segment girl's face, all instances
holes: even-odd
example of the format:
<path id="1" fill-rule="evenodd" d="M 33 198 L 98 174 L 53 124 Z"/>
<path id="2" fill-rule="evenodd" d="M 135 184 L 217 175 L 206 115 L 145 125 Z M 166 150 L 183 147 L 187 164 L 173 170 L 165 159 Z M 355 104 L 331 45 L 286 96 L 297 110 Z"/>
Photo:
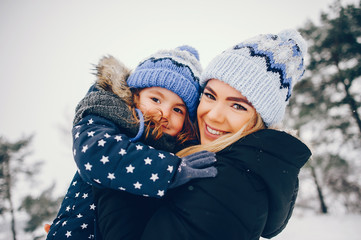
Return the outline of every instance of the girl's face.
<path id="1" fill-rule="evenodd" d="M 182 130 L 186 115 L 187 108 L 182 99 L 178 95 L 171 91 L 167 89 L 159 87 L 151 87 L 142 89 L 139 93 L 139 100 L 137 108 L 141 110 L 144 115 L 152 116 L 161 123 L 163 132 L 172 136 L 175 136 Z"/>
<path id="2" fill-rule="evenodd" d="M 210 79 L 205 88 L 199 105 L 197 111 L 197 117 L 200 135 L 201 144 L 206 144 L 215 140 L 226 133 L 235 133 L 241 129 L 256 113 L 255 109 L 240 92 L 222 81 L 215 79 Z M 256 120 L 248 126 L 250 128 L 255 124 Z"/>

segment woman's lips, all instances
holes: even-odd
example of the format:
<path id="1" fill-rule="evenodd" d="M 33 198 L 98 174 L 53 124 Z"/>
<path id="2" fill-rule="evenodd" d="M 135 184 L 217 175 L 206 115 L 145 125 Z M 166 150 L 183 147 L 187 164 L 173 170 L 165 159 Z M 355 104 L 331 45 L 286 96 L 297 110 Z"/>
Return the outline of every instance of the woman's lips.
<path id="1" fill-rule="evenodd" d="M 218 137 L 227 133 L 227 132 L 222 131 L 217 129 L 211 128 L 209 125 L 205 124 L 205 126 L 206 134 L 211 136 L 214 137 Z"/>

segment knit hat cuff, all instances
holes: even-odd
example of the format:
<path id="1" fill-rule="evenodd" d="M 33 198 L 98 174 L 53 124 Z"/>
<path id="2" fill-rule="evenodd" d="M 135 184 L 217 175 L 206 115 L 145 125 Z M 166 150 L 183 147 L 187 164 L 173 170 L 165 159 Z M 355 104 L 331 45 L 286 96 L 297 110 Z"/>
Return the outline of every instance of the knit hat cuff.
<path id="1" fill-rule="evenodd" d="M 224 52 L 212 60 L 203 73 L 200 82 L 202 89 L 210 79 L 216 79 L 221 80 L 240 92 L 244 96 L 252 103 L 256 110 L 261 116 L 266 125 L 269 126 L 282 121 L 285 109 L 287 103 L 283 96 L 287 94 L 287 89 L 280 89 L 280 83 L 274 80 L 280 78 L 273 75 L 277 74 L 266 70 L 266 64 L 264 58 L 248 57 L 249 53 L 243 55 L 239 53 L 235 54 L 232 52 Z M 248 50 L 240 50 L 244 52 Z M 242 72 L 238 70 L 242 68 Z"/>

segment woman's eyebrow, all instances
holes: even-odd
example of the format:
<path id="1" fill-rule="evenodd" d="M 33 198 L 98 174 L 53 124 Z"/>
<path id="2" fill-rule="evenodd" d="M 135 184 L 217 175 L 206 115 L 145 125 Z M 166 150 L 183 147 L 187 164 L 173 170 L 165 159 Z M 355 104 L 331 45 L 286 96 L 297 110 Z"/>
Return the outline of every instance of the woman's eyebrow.
<path id="1" fill-rule="evenodd" d="M 253 105 L 247 100 L 248 99 L 237 97 L 227 97 L 226 100 L 239 102 L 243 102 L 251 106 Z"/>
<path id="2" fill-rule="evenodd" d="M 213 95 L 217 96 L 217 95 L 213 90 L 213 89 L 208 86 L 206 86 L 205 89 L 206 89 L 212 93 Z"/>

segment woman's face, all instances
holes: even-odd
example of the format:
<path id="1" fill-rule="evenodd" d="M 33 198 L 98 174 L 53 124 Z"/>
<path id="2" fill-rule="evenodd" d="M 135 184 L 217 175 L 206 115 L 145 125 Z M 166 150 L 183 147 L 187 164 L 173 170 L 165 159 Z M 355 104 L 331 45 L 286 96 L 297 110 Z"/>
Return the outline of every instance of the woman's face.
<path id="1" fill-rule="evenodd" d="M 215 79 L 210 79 L 205 88 L 199 105 L 197 111 L 197 117 L 200 135 L 201 144 L 206 144 L 215 140 L 226 133 L 235 133 L 241 129 L 256 113 L 255 109 L 240 92 L 222 81 Z M 254 120 L 254 123 L 249 125 L 249 129 L 254 125 L 256 120 Z"/>
<path id="2" fill-rule="evenodd" d="M 182 130 L 186 115 L 187 111 L 186 106 L 183 101 L 178 95 L 171 91 L 167 89 L 159 87 L 151 87 L 142 89 L 139 93 L 139 100 L 137 106 L 142 112 L 144 114 L 155 117 L 157 121 L 159 117 L 159 120 L 162 126 L 162 131 L 172 136 L 175 136 Z"/>

